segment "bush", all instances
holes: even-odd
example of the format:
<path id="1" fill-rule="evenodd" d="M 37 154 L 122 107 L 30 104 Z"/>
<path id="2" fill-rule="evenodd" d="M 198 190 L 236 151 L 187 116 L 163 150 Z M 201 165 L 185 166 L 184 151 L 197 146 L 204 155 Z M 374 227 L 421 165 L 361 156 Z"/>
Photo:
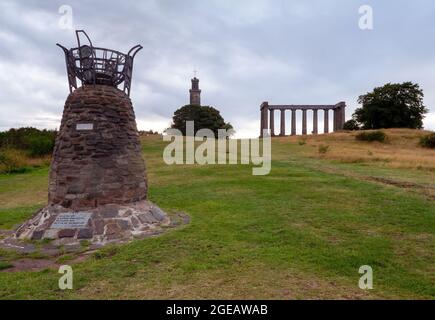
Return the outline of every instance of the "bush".
<path id="1" fill-rule="evenodd" d="M 24 150 L 31 156 L 39 156 L 46 155 L 51 153 L 54 147 L 55 139 L 57 131 L 49 130 L 39 130 L 35 128 L 27 127 L 28 128 L 11 129 L 5 132 L 0 132 L 0 148 L 9 149 L 15 149 Z"/>
<path id="2" fill-rule="evenodd" d="M 352 131 L 359 130 L 360 128 L 357 121 L 353 119 L 346 121 L 343 126 L 343 130 Z"/>
<path id="3" fill-rule="evenodd" d="M 9 269 L 7 268 L 11 268 L 14 266 L 10 263 L 5 261 L 0 261 L 0 270 Z"/>
<path id="4" fill-rule="evenodd" d="M 48 137 L 41 136 L 39 137 L 31 137 L 27 139 L 28 143 L 28 152 L 31 157 L 41 156 L 49 154 L 51 154 L 53 150 L 54 146 L 54 141 L 52 138 Z"/>
<path id="5" fill-rule="evenodd" d="M 357 134 L 355 138 L 357 139 L 355 140 L 363 141 L 374 142 L 372 141 L 384 142 L 388 136 L 382 131 L 376 130 L 378 131 L 362 132 Z"/>
<path id="6" fill-rule="evenodd" d="M 19 150 L 11 149 L 0 149 L 0 173 L 9 173 L 22 172 L 26 170 L 27 166 L 26 156 L 24 152 Z"/>
<path id="7" fill-rule="evenodd" d="M 306 139 L 302 139 L 298 141 L 298 144 L 301 146 L 306 144 Z"/>
<path id="8" fill-rule="evenodd" d="M 320 154 L 324 154 L 328 152 L 329 148 L 329 145 L 319 145 L 318 150 L 318 151 Z"/>
<path id="9" fill-rule="evenodd" d="M 431 133 L 431 134 L 421 137 L 420 141 L 420 145 L 427 148 L 435 148 L 435 133 Z"/>

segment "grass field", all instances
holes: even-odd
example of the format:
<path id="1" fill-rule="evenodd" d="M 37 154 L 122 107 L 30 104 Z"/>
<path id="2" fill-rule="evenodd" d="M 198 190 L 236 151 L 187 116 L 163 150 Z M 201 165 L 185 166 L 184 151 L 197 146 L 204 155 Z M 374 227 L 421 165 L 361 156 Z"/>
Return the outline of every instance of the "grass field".
<path id="1" fill-rule="evenodd" d="M 417 146 L 419 133 L 411 130 L 387 130 L 390 140 L 387 144 L 355 142 L 352 134 L 341 133 L 314 137 L 273 138 L 272 172 L 267 176 L 252 176 L 250 165 L 220 165 L 210 166 L 188 165 L 166 166 L 162 159 L 162 151 L 166 143 L 157 137 L 143 138 L 143 149 L 148 169 L 150 199 L 168 212 L 183 211 L 192 217 L 190 224 L 157 237 L 135 241 L 126 245 L 106 247 L 84 261 L 74 264 L 74 290 L 59 290 L 57 269 L 48 268 L 35 272 L 6 272 L 8 266 L 23 257 L 1 250 L 0 265 L 5 268 L 0 274 L 0 298 L 48 299 L 157 298 L 299 299 L 306 298 L 337 299 L 402 298 L 435 299 L 435 293 L 435 150 L 424 150 Z M 0 228 L 9 229 L 23 221 L 46 202 L 48 168 L 39 168 L 26 173 L 0 176 Z M 359 268 L 362 264 L 373 267 L 374 289 L 367 292 L 358 288 Z M 327 153 L 318 152 L 320 144 L 329 146 Z"/>

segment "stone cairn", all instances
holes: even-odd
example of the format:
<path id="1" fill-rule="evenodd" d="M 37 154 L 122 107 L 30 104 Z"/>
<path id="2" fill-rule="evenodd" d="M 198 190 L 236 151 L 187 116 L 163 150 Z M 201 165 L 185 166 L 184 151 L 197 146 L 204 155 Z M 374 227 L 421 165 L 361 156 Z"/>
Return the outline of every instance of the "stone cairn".
<path id="1" fill-rule="evenodd" d="M 16 231 L 14 237 L 18 239 L 29 239 L 33 240 L 50 239 L 57 245 L 75 244 L 85 239 L 97 244 L 127 241 L 137 237 L 143 237 L 161 232 L 165 227 L 170 225 L 170 219 L 162 210 L 147 200 L 147 179 L 133 108 L 129 95 L 133 58 L 136 52 L 118 57 L 110 62 L 98 60 L 98 50 L 109 50 L 96 48 L 91 45 L 80 46 L 79 33 L 85 31 L 76 31 L 79 47 L 72 49 L 64 49 L 67 65 L 68 78 L 71 92 L 66 101 L 59 132 L 57 136 L 50 169 L 49 180 L 48 205 L 39 211 Z M 120 79 L 125 82 L 124 91 L 117 88 Z M 77 88 L 75 76 L 82 80 L 82 86 Z M 115 62 L 123 66 L 113 68 Z M 111 62 L 112 68 L 107 71 L 107 67 Z"/>

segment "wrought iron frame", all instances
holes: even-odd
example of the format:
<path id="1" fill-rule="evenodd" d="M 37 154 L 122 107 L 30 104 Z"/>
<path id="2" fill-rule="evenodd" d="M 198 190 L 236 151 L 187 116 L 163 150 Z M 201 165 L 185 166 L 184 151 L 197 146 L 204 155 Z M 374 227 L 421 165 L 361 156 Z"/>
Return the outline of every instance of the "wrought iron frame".
<path id="1" fill-rule="evenodd" d="M 130 96 L 134 56 L 143 48 L 140 44 L 133 47 L 125 54 L 115 50 L 98 47 L 94 47 L 91 40 L 84 30 L 75 30 L 78 46 L 74 48 L 68 49 L 58 43 L 57 44 L 64 52 L 70 93 L 77 88 L 77 77 L 81 82 L 82 86 L 99 84 L 117 87 L 122 83 L 124 83 L 123 91 Z M 81 45 L 80 34 L 83 34 L 87 40 L 88 44 Z"/>

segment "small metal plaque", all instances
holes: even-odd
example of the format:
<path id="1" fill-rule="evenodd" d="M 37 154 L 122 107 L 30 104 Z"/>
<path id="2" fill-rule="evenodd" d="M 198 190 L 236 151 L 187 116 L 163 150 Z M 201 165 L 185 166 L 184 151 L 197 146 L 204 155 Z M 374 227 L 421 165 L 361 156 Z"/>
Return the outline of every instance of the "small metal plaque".
<path id="1" fill-rule="evenodd" d="M 91 216 L 91 213 L 87 212 L 77 212 L 75 213 L 60 213 L 56 218 L 54 222 L 52 223 L 51 228 L 60 229 L 71 229 L 86 228 L 89 220 Z"/>
<path id="2" fill-rule="evenodd" d="M 77 123 L 76 126 L 76 130 L 93 130 L 93 123 Z"/>

